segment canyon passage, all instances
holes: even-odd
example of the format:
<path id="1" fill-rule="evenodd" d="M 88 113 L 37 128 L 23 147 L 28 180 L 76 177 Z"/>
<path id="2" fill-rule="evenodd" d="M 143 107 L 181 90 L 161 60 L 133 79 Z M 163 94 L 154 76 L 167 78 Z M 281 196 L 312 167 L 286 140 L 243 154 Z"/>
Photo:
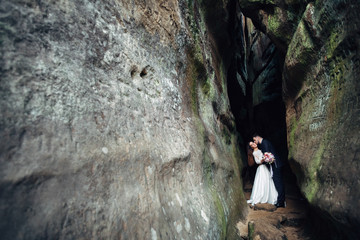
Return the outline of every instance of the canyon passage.
<path id="1" fill-rule="evenodd" d="M 356 239 L 360 237 L 360 181 L 359 177 L 360 87 L 360 21 L 358 17 L 360 2 L 356 0 L 310 1 L 286 0 L 167 0 L 64 0 L 58 1 L 0 0 L 0 239 L 289 239 Z M 246 149 L 254 131 L 259 133 L 274 144 L 284 162 L 284 177 L 287 207 L 277 209 L 265 204 L 251 208 L 247 205 L 256 167 L 249 167 Z"/>

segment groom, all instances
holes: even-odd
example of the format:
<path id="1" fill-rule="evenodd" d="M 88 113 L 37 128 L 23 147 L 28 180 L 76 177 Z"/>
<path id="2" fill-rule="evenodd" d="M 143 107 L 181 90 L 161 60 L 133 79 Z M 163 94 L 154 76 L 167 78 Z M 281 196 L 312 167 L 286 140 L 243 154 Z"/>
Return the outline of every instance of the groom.
<path id="1" fill-rule="evenodd" d="M 282 171 L 283 163 L 277 154 L 272 144 L 268 140 L 264 139 L 258 134 L 254 134 L 253 137 L 254 142 L 258 145 L 258 147 L 263 153 L 267 152 L 271 152 L 274 156 L 275 158 L 275 162 L 273 168 L 273 179 L 276 189 L 278 193 L 277 203 L 274 205 L 279 208 L 281 207 L 285 207 L 285 195 L 283 182 Z"/>

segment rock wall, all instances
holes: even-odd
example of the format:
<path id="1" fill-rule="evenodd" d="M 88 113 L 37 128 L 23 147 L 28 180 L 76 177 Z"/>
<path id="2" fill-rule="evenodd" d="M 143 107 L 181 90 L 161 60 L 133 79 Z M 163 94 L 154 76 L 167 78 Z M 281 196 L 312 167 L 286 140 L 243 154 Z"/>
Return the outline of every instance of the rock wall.
<path id="1" fill-rule="evenodd" d="M 239 173 L 241 162 L 233 117 L 229 109 L 226 81 L 226 57 L 231 48 L 220 55 L 218 48 L 220 41 L 225 49 L 229 44 L 226 31 L 228 2 L 185 1 L 97 0 L 51 1 L 3 0 L 0 6 L 0 69 L 0 106 L 1 110 L 0 129 L 1 144 L 0 157 L 0 233 L 3 239 L 213 239 L 236 239 L 235 222 L 247 213 Z M 208 29 L 208 21 L 215 12 L 222 17 L 215 29 Z"/>
<path id="2" fill-rule="evenodd" d="M 359 1 L 350 0 L 342 1 L 328 1 L 310 2 L 294 1 L 239 1 L 244 10 L 253 20 L 274 42 L 286 54 L 283 73 L 283 89 L 287 112 L 286 117 L 288 133 L 289 158 L 293 170 L 297 176 L 300 187 L 305 196 L 316 210 L 316 214 L 323 217 L 325 224 L 334 223 L 330 229 L 318 227 L 328 238 L 339 239 L 347 238 L 354 239 L 360 236 L 358 225 L 360 221 L 359 183 L 359 155 L 360 143 L 358 134 L 360 125 L 359 115 L 360 105 L 359 99 L 360 87 L 359 79 L 359 19 L 356 14 L 360 8 Z"/>

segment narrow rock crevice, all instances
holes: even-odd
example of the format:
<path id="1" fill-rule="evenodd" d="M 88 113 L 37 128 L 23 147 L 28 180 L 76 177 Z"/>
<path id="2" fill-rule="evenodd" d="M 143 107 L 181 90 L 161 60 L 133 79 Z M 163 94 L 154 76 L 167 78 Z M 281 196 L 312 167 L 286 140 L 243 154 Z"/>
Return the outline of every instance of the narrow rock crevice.
<path id="1" fill-rule="evenodd" d="M 253 238 L 257 235 L 265 239 L 308 239 L 309 235 L 307 228 L 309 205 L 300 192 L 295 176 L 292 172 L 287 160 L 288 155 L 287 142 L 286 111 L 282 95 L 282 68 L 285 56 L 275 45 L 270 38 L 255 27 L 250 19 L 244 16 L 238 8 L 236 14 L 232 14 L 236 20 L 231 21 L 234 40 L 234 50 L 228 73 L 227 83 L 228 94 L 232 112 L 235 118 L 236 128 L 242 141 L 241 150 L 245 152 L 248 141 L 252 140 L 252 134 L 256 132 L 273 143 L 279 154 L 285 163 L 284 170 L 284 181 L 286 188 L 287 209 L 276 209 L 273 205 L 263 204 L 257 205 L 250 210 L 246 220 L 238 223 L 240 234 L 243 239 Z M 249 166 L 245 155 L 243 162 L 242 178 L 245 195 L 249 200 L 257 166 Z M 252 229 L 249 233 L 248 228 Z"/>
<path id="2" fill-rule="evenodd" d="M 244 61 L 252 50 L 252 29 L 243 24 L 240 36 L 247 38 L 239 44 L 244 46 L 239 58 L 242 65 L 247 69 L 237 70 L 236 63 L 232 64 L 231 72 L 228 76 L 228 84 L 236 83 L 234 76 L 238 78 L 243 95 L 237 98 L 236 91 L 229 91 L 229 97 L 240 134 L 245 137 L 255 129 L 276 143 L 276 135 L 283 146 L 289 146 L 283 152 L 296 176 L 296 184 L 299 188 L 302 196 L 307 200 L 310 214 L 309 221 L 313 227 L 312 231 L 316 238 L 327 239 L 354 239 L 360 236 L 359 227 L 359 182 L 353 177 L 359 175 L 357 166 L 349 155 L 356 157 L 356 152 L 360 147 L 357 134 L 360 125 L 358 116 L 359 103 L 356 99 L 360 91 L 358 78 L 359 72 L 359 43 L 353 33 L 358 32 L 358 20 L 356 13 L 360 7 L 358 1 L 349 0 L 345 1 L 329 1 L 315 2 L 280 1 L 277 5 L 265 6 L 257 1 L 239 1 L 241 11 L 253 21 L 254 25 L 266 35 L 280 52 L 278 64 L 280 70 L 277 79 L 281 79 L 281 92 L 283 99 L 276 102 L 259 100 L 267 93 L 263 90 L 270 85 L 263 81 L 263 86 L 252 85 L 251 78 L 252 65 L 248 61 Z M 268 122 L 262 121 L 269 115 L 269 111 L 271 116 L 283 116 L 277 124 L 270 122 L 277 117 L 272 117 Z M 246 111 L 239 111 L 237 106 L 245 106 Z M 280 130 L 279 125 L 285 126 L 285 134 Z M 241 126 L 248 126 L 243 131 Z M 275 128 L 277 132 L 271 133 Z M 273 129 L 268 127 L 274 125 Z"/>
<path id="3" fill-rule="evenodd" d="M 275 4 L 262 1 L 231 0 L 103 1 L 78 0 L 50 1 L 45 0 L 29 1 L 2 0 L 0 6 L 0 139 L 0 237 L 7 239 L 239 239 L 238 228 L 242 238 L 290 238 L 292 230 L 299 237 L 359 239 L 360 191 L 359 170 L 360 94 L 359 17 L 360 2 L 356 0 L 293 1 L 277 0 Z M 253 210 L 246 205 L 256 168 L 247 166 L 246 145 L 255 131 L 272 142 L 285 162 L 285 173 L 287 208 L 275 210 L 272 206 L 256 206 Z M 262 230 L 263 224 L 268 224 L 268 232 Z"/>

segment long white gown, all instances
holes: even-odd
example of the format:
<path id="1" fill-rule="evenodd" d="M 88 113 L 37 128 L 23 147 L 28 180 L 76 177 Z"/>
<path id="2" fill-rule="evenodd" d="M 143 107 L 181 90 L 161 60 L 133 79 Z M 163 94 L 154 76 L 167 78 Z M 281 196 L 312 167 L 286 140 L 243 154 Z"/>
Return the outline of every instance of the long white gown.
<path id="1" fill-rule="evenodd" d="M 278 194 L 269 170 L 268 169 L 265 165 L 260 163 L 262 158 L 263 158 L 263 154 L 260 149 L 253 152 L 253 155 L 257 164 L 262 164 L 258 167 L 256 173 L 254 182 L 250 199 L 247 202 L 253 205 L 259 203 L 263 203 L 276 204 Z"/>

